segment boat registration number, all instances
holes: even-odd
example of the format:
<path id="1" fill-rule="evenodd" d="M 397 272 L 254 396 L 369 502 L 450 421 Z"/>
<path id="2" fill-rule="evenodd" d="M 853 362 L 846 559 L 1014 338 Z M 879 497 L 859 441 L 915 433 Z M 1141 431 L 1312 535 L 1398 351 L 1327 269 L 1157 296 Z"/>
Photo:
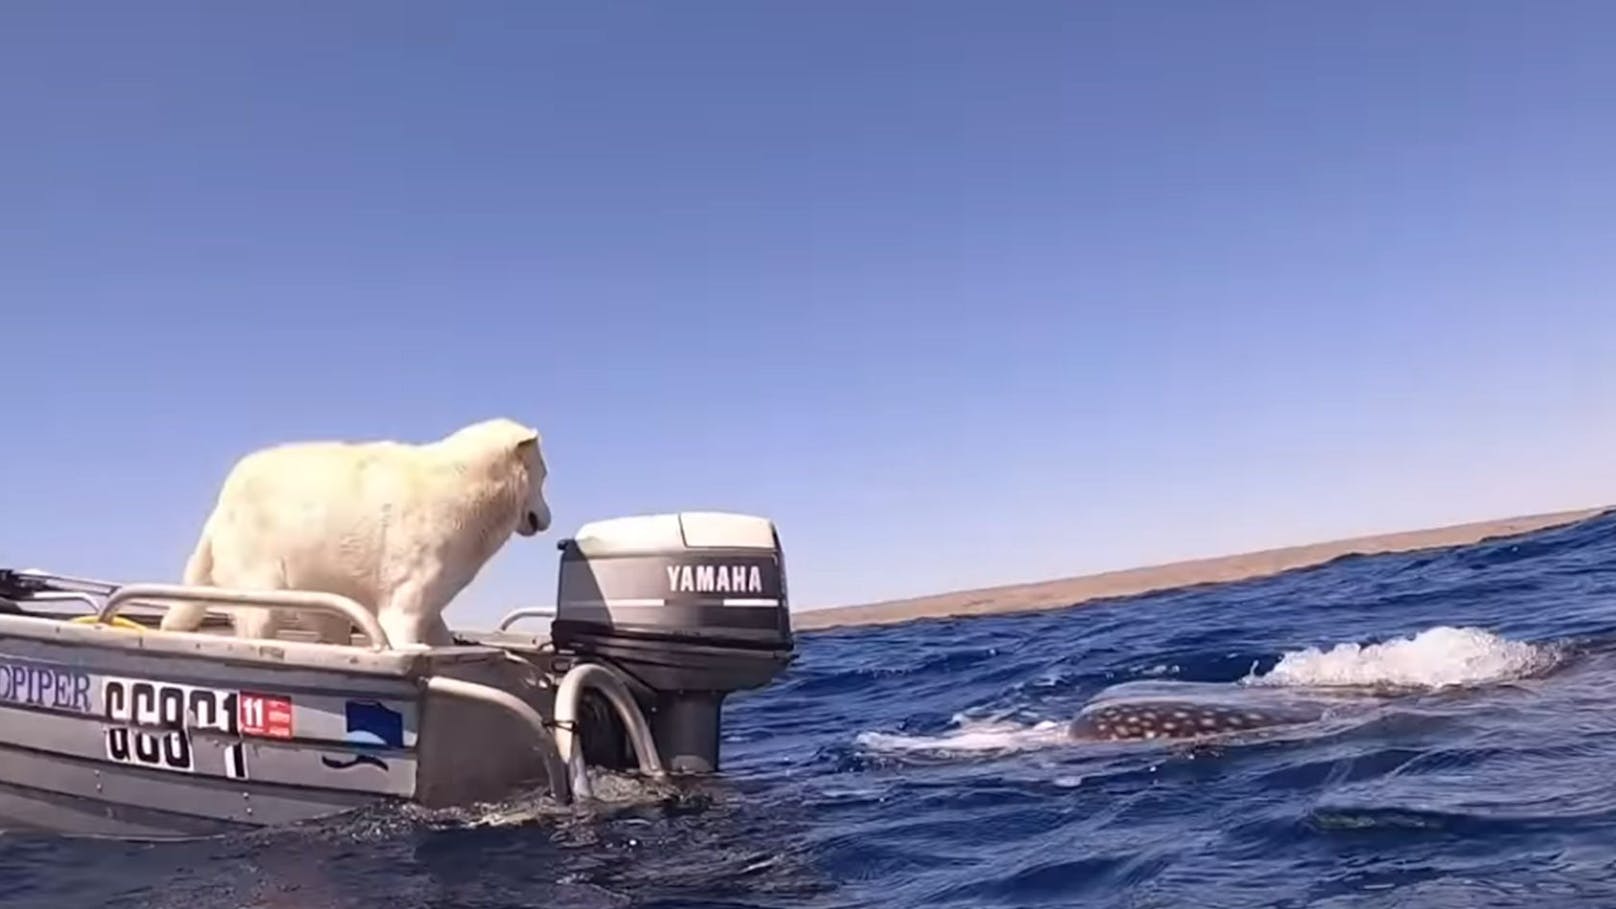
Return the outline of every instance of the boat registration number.
<path id="1" fill-rule="evenodd" d="M 248 778 L 244 735 L 286 739 L 293 735 L 292 706 L 290 698 L 254 693 L 137 679 L 105 678 L 102 683 L 102 701 L 108 726 L 105 731 L 106 756 L 113 762 L 187 773 L 196 772 L 196 751 L 191 732 L 202 729 L 236 739 L 224 746 L 225 776 L 234 779 Z"/>

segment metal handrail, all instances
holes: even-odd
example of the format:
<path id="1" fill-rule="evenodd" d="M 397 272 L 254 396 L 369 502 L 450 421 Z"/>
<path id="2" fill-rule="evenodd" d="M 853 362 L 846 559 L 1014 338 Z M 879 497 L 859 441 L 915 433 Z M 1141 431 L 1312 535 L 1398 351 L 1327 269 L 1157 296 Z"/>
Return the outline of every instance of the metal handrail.
<path id="1" fill-rule="evenodd" d="M 568 767 L 578 768 L 581 777 L 582 750 L 578 745 L 576 729 L 579 703 L 584 687 L 594 687 L 606 696 L 623 721 L 643 772 L 656 777 L 666 776 L 653 736 L 646 719 L 622 678 L 608 666 L 595 663 L 583 663 L 573 667 L 563 676 L 555 697 L 556 745 Z"/>
<path id="2" fill-rule="evenodd" d="M 555 607 L 528 607 L 514 610 L 502 618 L 497 627 L 497 631 L 504 631 L 517 622 L 525 618 L 548 617 L 554 618 L 557 613 Z"/>
<path id="3" fill-rule="evenodd" d="M 92 611 L 99 611 L 102 605 L 100 599 L 90 593 L 79 591 L 44 591 L 30 595 L 24 602 L 60 602 L 69 601 L 78 602 L 88 605 Z"/>
<path id="4" fill-rule="evenodd" d="M 449 677 L 433 676 L 426 680 L 427 690 L 503 708 L 515 714 L 531 728 L 538 742 L 553 797 L 563 804 L 570 804 L 574 797 L 574 789 L 570 782 L 567 767 L 560 754 L 557 743 L 550 734 L 543 718 L 533 707 L 510 693 L 487 685 Z"/>
<path id="5" fill-rule="evenodd" d="M 392 650 L 392 645 L 386 633 L 373 614 L 348 597 L 321 591 L 297 590 L 250 590 L 214 587 L 155 584 L 135 584 L 122 587 L 111 594 L 99 614 L 99 621 L 108 622 L 126 604 L 133 600 L 160 600 L 209 603 L 217 605 L 298 609 L 339 615 L 361 629 L 369 639 L 371 651 Z"/>
<path id="6" fill-rule="evenodd" d="M 120 586 L 115 582 L 89 578 L 55 574 L 39 569 L 18 569 L 15 574 L 48 582 L 55 585 L 68 585 L 80 588 L 81 592 L 108 595 Z"/>

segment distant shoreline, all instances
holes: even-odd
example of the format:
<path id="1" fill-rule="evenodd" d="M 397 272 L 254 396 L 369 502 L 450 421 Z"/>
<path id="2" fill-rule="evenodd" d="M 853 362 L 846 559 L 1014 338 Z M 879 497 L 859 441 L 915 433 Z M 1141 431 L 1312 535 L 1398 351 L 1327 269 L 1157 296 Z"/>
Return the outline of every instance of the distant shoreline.
<path id="1" fill-rule="evenodd" d="M 799 631 L 896 624 L 925 618 L 947 618 L 1043 611 L 1064 608 L 1092 600 L 1116 598 L 1205 584 L 1241 581 L 1318 565 L 1346 555 L 1403 552 L 1463 545 L 1575 523 L 1611 510 L 1609 506 L 1468 523 L 1423 530 L 1390 533 L 1106 572 L 1093 575 L 958 591 L 936 595 L 859 605 L 810 609 L 791 613 L 792 627 Z"/>

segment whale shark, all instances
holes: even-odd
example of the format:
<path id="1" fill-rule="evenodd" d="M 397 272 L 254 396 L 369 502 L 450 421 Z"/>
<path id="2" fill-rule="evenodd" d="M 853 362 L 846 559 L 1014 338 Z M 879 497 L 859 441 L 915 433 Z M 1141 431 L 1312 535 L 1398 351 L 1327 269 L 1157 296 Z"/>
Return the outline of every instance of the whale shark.
<path id="1" fill-rule="evenodd" d="M 1353 705 L 1364 706 L 1360 699 L 1298 697 L 1294 692 L 1281 692 L 1228 684 L 1167 682 L 1163 683 L 1127 683 L 1107 690 L 1086 705 L 1067 726 L 1068 735 L 1073 739 L 1111 741 L 1199 738 L 1315 722 Z"/>
<path id="2" fill-rule="evenodd" d="M 1280 708 L 1198 703 L 1192 700 L 1173 700 L 1169 699 L 1113 704 L 1082 712 L 1068 726 L 1069 735 L 1079 739 L 1123 740 L 1202 737 L 1284 725 L 1297 725 L 1316 721 L 1324 715 L 1323 709 L 1300 706 Z"/>

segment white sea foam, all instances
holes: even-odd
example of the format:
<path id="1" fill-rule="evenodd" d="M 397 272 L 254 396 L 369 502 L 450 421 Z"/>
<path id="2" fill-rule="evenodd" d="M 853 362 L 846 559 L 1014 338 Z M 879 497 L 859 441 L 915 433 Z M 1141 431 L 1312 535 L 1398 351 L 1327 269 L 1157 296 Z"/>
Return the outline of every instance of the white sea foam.
<path id="1" fill-rule="evenodd" d="M 1539 673 L 1557 660 L 1555 649 L 1507 639 L 1478 628 L 1437 626 L 1408 637 L 1365 646 L 1354 643 L 1339 644 L 1326 651 L 1315 647 L 1285 653 L 1275 667 L 1265 674 L 1245 677 L 1241 683 L 1254 686 L 1305 687 L 1353 686 L 1431 689 L 1492 683 Z"/>

